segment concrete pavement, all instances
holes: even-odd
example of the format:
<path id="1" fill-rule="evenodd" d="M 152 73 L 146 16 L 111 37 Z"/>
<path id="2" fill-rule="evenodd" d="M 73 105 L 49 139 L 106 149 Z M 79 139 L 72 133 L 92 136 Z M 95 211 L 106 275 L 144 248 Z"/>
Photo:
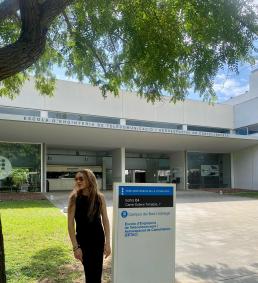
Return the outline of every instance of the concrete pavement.
<path id="1" fill-rule="evenodd" d="M 193 193 L 193 198 L 187 196 L 187 192 L 181 199 L 178 195 L 176 230 L 176 277 L 178 283 L 213 283 L 217 282 L 238 283 L 242 282 L 249 283 L 253 283 L 258 282 L 258 200 L 254 200 L 246 198 L 234 197 L 225 195 L 221 196 L 217 194 L 203 192 L 199 202 L 192 201 L 199 198 Z"/>
<path id="2" fill-rule="evenodd" d="M 237 283 L 258 283 L 258 200 L 232 196 L 200 191 L 191 191 L 181 192 L 177 192 L 176 209 L 176 283 L 214 283 L 218 282 Z M 58 192 L 46 194 L 49 199 L 58 207 L 62 210 L 67 204 L 68 193 Z M 110 220 L 112 221 L 112 192 L 105 192 L 106 199 Z"/>

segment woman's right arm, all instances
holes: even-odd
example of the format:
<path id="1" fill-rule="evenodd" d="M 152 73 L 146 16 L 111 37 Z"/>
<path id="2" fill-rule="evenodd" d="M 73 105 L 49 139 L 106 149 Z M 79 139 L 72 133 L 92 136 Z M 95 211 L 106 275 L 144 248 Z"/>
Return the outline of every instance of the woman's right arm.
<path id="1" fill-rule="evenodd" d="M 74 253 L 74 257 L 79 260 L 82 261 L 82 252 L 77 242 L 75 234 L 75 223 L 74 219 L 75 213 L 75 202 L 72 201 L 70 197 L 69 199 L 68 210 L 68 231 L 72 244 Z"/>

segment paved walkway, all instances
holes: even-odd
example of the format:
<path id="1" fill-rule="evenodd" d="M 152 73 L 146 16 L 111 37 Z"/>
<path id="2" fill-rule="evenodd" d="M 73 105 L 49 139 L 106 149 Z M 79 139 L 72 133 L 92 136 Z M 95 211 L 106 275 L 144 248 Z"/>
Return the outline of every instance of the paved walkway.
<path id="1" fill-rule="evenodd" d="M 188 191 L 186 192 L 177 192 L 176 220 L 176 283 L 216 283 L 220 282 L 231 283 L 258 283 L 258 200 L 253 200 L 248 198 L 236 197 L 207 192 Z M 48 193 L 47 196 L 56 206 L 62 209 L 67 205 L 67 199 L 68 193 Z M 112 192 L 106 192 L 106 198 L 110 220 L 112 220 Z"/>

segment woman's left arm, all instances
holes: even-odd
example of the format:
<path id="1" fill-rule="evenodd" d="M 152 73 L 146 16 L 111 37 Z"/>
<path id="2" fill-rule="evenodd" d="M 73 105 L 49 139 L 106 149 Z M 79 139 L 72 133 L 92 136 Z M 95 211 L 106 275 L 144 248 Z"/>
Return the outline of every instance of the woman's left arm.
<path id="1" fill-rule="evenodd" d="M 110 226 L 108 217 L 106 204 L 105 200 L 104 195 L 101 195 L 101 203 L 102 201 L 101 207 L 101 211 L 102 221 L 104 229 L 105 235 L 105 243 L 104 250 L 105 258 L 106 258 L 111 254 L 110 237 Z"/>

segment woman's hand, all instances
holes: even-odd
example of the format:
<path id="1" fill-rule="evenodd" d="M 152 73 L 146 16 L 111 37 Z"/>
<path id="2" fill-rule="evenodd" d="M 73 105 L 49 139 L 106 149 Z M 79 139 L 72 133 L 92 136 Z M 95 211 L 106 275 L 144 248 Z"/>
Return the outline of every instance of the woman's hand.
<path id="1" fill-rule="evenodd" d="M 74 252 L 74 255 L 75 259 L 80 260 L 82 262 L 83 261 L 83 257 L 81 248 L 77 248 Z"/>
<path id="2" fill-rule="evenodd" d="M 104 250 L 104 254 L 106 259 L 111 253 L 111 248 L 109 243 L 105 243 Z"/>

